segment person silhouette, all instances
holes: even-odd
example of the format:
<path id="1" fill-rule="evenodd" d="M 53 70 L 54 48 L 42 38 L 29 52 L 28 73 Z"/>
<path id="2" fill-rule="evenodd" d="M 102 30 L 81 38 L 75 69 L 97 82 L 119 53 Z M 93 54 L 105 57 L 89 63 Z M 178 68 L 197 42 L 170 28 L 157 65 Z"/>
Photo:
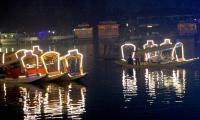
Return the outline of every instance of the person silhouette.
<path id="1" fill-rule="evenodd" d="M 133 65 L 133 59 L 131 55 L 129 53 L 129 56 L 127 60 L 128 64 Z"/>

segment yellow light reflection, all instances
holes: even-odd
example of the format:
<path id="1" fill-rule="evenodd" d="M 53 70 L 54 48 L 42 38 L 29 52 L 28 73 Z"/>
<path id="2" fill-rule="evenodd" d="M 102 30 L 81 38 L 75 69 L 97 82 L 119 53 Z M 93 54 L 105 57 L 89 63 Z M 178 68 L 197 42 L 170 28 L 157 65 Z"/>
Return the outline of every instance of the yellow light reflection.
<path id="1" fill-rule="evenodd" d="M 152 70 L 146 69 L 145 72 L 145 77 L 147 89 L 148 96 L 150 97 L 148 101 L 150 104 L 154 103 L 155 100 L 159 95 L 161 89 L 163 93 L 161 94 L 166 95 L 166 99 L 164 96 L 165 101 L 164 99 L 163 102 L 168 103 L 170 102 L 169 99 L 170 98 L 174 97 L 172 96 L 170 97 L 169 95 L 174 95 L 171 93 L 175 93 L 175 96 L 178 98 L 180 98 L 180 101 L 178 102 L 182 102 L 181 98 L 183 98 L 185 93 L 186 86 L 185 82 L 186 84 L 185 78 L 186 80 L 186 73 L 185 69 L 176 69 L 172 70 L 168 69 L 164 69 L 160 71 L 156 70 Z"/>
<path id="2" fill-rule="evenodd" d="M 24 117 L 25 120 L 29 120 L 33 119 L 34 120 L 39 118 L 40 119 L 41 117 L 45 119 L 67 119 L 67 118 L 63 118 L 64 113 L 65 114 L 69 117 L 68 118 L 75 119 L 81 119 L 81 115 L 85 112 L 85 96 L 86 88 L 83 86 L 79 84 L 75 83 L 68 83 L 70 84 L 61 85 L 63 86 L 52 84 L 48 85 L 43 89 L 37 88 L 37 86 L 33 86 L 29 87 L 25 86 L 20 87 L 20 95 L 21 95 L 23 99 L 22 100 L 23 105 Z"/>
<path id="3" fill-rule="evenodd" d="M 137 85 L 136 73 L 135 69 L 130 69 L 126 70 L 123 70 L 122 77 L 123 92 L 124 96 L 125 102 L 130 102 L 133 96 L 137 96 L 137 88 L 138 90 Z"/>

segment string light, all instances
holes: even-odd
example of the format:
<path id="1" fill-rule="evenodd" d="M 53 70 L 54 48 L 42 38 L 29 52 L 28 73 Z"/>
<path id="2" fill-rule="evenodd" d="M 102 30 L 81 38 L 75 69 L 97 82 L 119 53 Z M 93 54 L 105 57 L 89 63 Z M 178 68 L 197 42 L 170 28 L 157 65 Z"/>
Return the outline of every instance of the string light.
<path id="1" fill-rule="evenodd" d="M 6 53 L 8 53 L 8 48 L 6 48 Z"/>
<path id="2" fill-rule="evenodd" d="M 5 62 L 5 53 L 3 53 L 2 58 L 2 64 L 6 63 Z"/>

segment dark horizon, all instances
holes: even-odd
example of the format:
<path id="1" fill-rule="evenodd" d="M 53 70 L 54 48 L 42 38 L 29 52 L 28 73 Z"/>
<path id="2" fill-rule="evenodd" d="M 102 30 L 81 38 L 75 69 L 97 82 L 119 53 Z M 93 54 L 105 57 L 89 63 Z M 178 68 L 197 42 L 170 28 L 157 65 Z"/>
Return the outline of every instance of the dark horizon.
<path id="1" fill-rule="evenodd" d="M 192 2 L 189 0 L 167 0 L 163 1 L 153 0 L 150 1 L 146 0 L 133 0 L 135 1 L 129 0 L 103 0 L 99 1 L 87 0 L 75 0 L 77 1 L 69 0 L 63 0 L 51 1 L 39 0 L 29 1 L 21 0 L 17 2 L 13 0 L 9 0 L 7 1 L 3 1 L 0 7 L 1 15 L 0 26 L 0 30 L 11 30 L 16 31 L 14 30 L 27 31 L 34 31 L 50 29 L 72 29 L 72 27 L 78 24 L 84 23 L 95 24 L 101 21 L 110 20 L 123 21 L 127 20 L 132 19 L 139 15 L 140 11 L 148 15 L 152 15 L 151 14 L 148 9 L 162 9 L 162 11 L 158 11 L 161 13 L 170 9 L 183 9 L 186 11 L 194 11 L 190 14 L 199 14 L 200 7 L 200 1 L 194 0 Z"/>

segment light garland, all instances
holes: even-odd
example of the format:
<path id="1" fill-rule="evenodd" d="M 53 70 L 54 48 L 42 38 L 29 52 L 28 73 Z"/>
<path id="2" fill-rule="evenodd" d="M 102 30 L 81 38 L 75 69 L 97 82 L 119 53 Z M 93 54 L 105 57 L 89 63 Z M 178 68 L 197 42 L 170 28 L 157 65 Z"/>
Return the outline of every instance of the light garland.
<path id="1" fill-rule="evenodd" d="M 5 53 L 3 53 L 2 58 L 2 64 L 6 63 L 5 62 Z"/>

